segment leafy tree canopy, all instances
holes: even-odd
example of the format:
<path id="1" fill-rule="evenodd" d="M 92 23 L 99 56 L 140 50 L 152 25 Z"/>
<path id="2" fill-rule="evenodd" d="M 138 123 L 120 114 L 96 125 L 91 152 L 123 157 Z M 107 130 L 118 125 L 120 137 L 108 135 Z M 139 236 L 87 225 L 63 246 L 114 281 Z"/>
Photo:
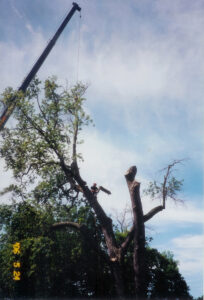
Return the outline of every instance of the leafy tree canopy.
<path id="1" fill-rule="evenodd" d="M 57 83 L 55 76 L 45 81 L 43 87 L 43 94 L 41 87 L 42 83 L 37 79 L 33 80 L 29 88 L 25 94 L 15 92 L 10 88 L 4 92 L 2 102 L 8 104 L 15 96 L 16 106 L 14 112 L 14 116 L 17 122 L 15 128 L 11 129 L 3 129 L 0 154 L 5 160 L 7 169 L 11 169 L 19 185 L 12 185 L 3 191 L 5 192 L 12 191 L 21 198 L 25 199 L 26 189 L 31 184 L 36 186 L 32 191 L 34 197 L 42 201 L 47 201 L 51 199 L 57 199 L 60 201 L 67 200 L 70 204 L 78 199 L 78 192 L 71 176 L 69 183 L 62 168 L 67 168 L 71 170 L 72 164 L 76 163 L 76 159 L 82 159 L 81 155 L 76 152 L 76 145 L 81 142 L 78 138 L 83 126 L 87 125 L 92 121 L 85 111 L 83 105 L 85 100 L 84 96 L 87 86 L 82 84 L 78 84 L 70 89 L 60 87 Z"/>

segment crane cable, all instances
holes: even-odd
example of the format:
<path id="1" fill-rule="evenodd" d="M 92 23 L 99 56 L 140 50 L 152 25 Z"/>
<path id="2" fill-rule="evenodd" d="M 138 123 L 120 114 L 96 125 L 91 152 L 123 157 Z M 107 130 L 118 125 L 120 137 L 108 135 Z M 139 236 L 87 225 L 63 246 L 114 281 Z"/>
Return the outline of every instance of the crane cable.
<path id="1" fill-rule="evenodd" d="M 81 33 L 81 12 L 80 10 L 78 25 L 78 40 L 77 51 L 77 55 L 76 70 L 76 81 L 78 84 L 79 78 L 79 67 L 80 53 L 80 49 Z"/>

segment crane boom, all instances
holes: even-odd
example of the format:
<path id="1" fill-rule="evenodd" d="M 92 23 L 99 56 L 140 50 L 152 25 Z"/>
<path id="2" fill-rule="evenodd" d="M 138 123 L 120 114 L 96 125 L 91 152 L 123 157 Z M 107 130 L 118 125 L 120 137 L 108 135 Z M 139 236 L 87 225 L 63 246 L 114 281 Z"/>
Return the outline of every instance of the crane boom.
<path id="1" fill-rule="evenodd" d="M 22 91 L 25 92 L 29 85 L 32 80 L 37 73 L 40 68 L 48 55 L 52 49 L 63 30 L 72 17 L 76 10 L 81 11 L 81 9 L 78 5 L 77 3 L 73 2 L 73 6 L 72 8 L 58 29 L 55 34 L 46 47 L 29 73 L 24 80 L 21 85 L 18 89 L 18 91 Z M 15 107 L 15 96 L 12 100 L 11 104 L 5 108 L 1 115 L 0 120 L 0 130 L 2 130 L 13 111 Z"/>

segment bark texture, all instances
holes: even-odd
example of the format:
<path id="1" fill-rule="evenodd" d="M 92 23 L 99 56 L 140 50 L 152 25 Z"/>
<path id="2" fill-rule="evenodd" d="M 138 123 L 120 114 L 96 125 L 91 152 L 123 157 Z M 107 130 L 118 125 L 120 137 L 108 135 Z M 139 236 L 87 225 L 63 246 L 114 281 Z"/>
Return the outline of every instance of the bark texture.
<path id="1" fill-rule="evenodd" d="M 134 241 L 134 245 L 133 264 L 134 272 L 135 288 L 136 296 L 140 298 L 145 296 L 145 276 L 146 272 L 145 253 L 145 234 L 144 219 L 142 205 L 140 195 L 140 183 L 135 180 L 137 170 L 135 166 L 134 166 L 129 169 L 125 175 L 130 195 L 132 207 L 133 214 L 133 218 L 134 236 L 133 234 Z"/>
<path id="2" fill-rule="evenodd" d="M 124 285 L 122 267 L 124 256 L 132 240 L 134 240 L 133 269 L 134 269 L 135 291 L 137 299 L 141 299 L 145 297 L 146 286 L 145 285 L 146 266 L 145 257 L 145 227 L 144 223 L 150 219 L 156 214 L 165 208 L 166 193 L 163 198 L 163 204 L 154 208 L 145 215 L 143 213 L 142 204 L 140 196 L 140 183 L 135 180 L 137 170 L 136 166 L 131 167 L 126 173 L 125 176 L 130 195 L 133 214 L 133 225 L 128 234 L 124 242 L 120 245 L 117 244 L 112 224 L 112 219 L 108 217 L 98 201 L 97 196 L 93 194 L 81 177 L 80 174 L 76 159 L 73 162 L 71 168 L 66 165 L 62 157 L 60 157 L 60 164 L 66 175 L 68 181 L 74 185 L 79 187 L 79 189 L 87 200 L 94 211 L 98 220 L 100 223 L 107 247 L 109 256 L 109 262 L 111 266 L 112 272 L 115 282 L 115 288 L 118 299 L 124 299 Z M 53 225 L 53 230 L 67 226 L 77 229 L 91 241 L 92 240 L 88 233 L 86 226 L 84 226 L 70 222 L 66 222 Z M 164 191 L 166 186 L 164 182 Z"/>

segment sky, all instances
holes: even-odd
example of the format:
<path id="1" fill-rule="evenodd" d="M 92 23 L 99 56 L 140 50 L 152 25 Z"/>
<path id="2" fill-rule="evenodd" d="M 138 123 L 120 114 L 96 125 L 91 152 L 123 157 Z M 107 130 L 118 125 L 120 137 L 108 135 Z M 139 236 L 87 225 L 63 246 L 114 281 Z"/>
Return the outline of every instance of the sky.
<path id="1" fill-rule="evenodd" d="M 60 83 L 72 85 L 80 81 L 88 84 L 86 108 L 94 121 L 95 126 L 84 129 L 82 136 L 85 142 L 80 148 L 84 158 L 80 165 L 82 176 L 90 186 L 94 181 L 112 191 L 112 196 L 99 195 L 99 200 L 106 212 L 115 218 L 130 202 L 128 191 L 124 178 L 125 171 L 132 165 L 136 165 L 138 170 L 137 179 L 141 184 L 141 192 L 151 180 L 162 180 L 162 173 L 158 172 L 175 159 L 188 158 L 183 164 L 179 165 L 175 174 L 178 179 L 184 179 L 183 189 L 180 196 L 184 201 L 184 205 L 168 202 L 165 210 L 158 214 L 146 224 L 147 235 L 153 237 L 151 245 L 161 251 L 169 250 L 173 252 L 175 259 L 179 261 L 179 269 L 189 285 L 193 296 L 198 298 L 203 292 L 203 264 L 204 258 L 203 241 L 203 122 L 204 104 L 203 100 L 204 90 L 204 37 L 203 33 L 204 23 L 204 1 L 178 0 L 171 1 L 163 0 L 125 0 L 79 0 L 78 4 L 82 7 L 81 15 L 77 12 L 70 21 L 38 73 L 39 78 L 43 80 L 52 75 L 56 75 Z M 1 93 L 8 86 L 18 88 L 72 6 L 72 1 L 68 0 L 0 0 L 0 72 L 1 76 L 0 87 Z M 3 161 L 0 161 L 0 187 L 6 186 L 12 179 L 12 173 L 5 173 Z M 142 193 L 143 208 L 145 213 L 158 204 Z M 12 126 L 14 120 L 10 119 L 7 126 Z"/>

